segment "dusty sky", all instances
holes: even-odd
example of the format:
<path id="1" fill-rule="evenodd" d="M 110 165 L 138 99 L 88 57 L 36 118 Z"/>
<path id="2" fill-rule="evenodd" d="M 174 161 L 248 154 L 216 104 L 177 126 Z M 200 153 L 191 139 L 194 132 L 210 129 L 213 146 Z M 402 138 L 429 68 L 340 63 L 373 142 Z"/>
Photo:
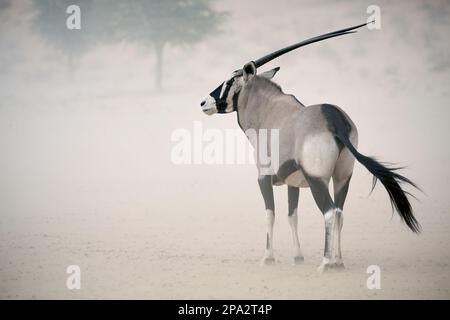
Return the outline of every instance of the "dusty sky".
<path id="1" fill-rule="evenodd" d="M 236 128 L 235 115 L 208 117 L 199 112 L 198 104 L 206 94 L 243 64 L 268 52 L 311 36 L 364 22 L 367 18 L 366 9 L 370 1 L 247 1 L 214 1 L 213 6 L 230 14 L 221 28 L 222 32 L 194 46 L 184 47 L 169 46 L 166 51 L 164 69 L 164 92 L 157 92 L 153 87 L 154 57 L 152 51 L 130 45 L 119 44 L 99 47 L 87 53 L 79 63 L 74 81 L 67 79 L 62 59 L 34 33 L 28 23 L 31 14 L 28 1 L 14 1 L 13 7 L 1 18 L 2 53 L 0 57 L 3 71 L 0 76 L 2 148 L 3 170 L 2 188 L 8 190 L 7 181 L 14 180 L 10 166 L 15 167 L 24 184 L 22 190 L 29 188 L 27 175 L 20 163 L 29 161 L 32 172 L 31 160 L 26 153 L 40 151 L 41 165 L 63 165 L 57 158 L 44 159 L 51 151 L 48 139 L 61 139 L 65 135 L 57 129 L 63 128 L 62 119 L 73 125 L 75 139 L 81 139 L 84 113 L 106 114 L 107 120 L 117 113 L 132 117 L 136 109 L 159 122 L 144 129 L 159 136 L 157 142 L 145 135 L 132 138 L 143 149 L 154 144 L 170 149 L 170 132 L 177 128 L 192 128 L 192 121 L 199 120 L 207 127 Z M 448 1 L 381 1 L 381 30 L 360 30 L 357 34 L 312 45 L 282 57 L 264 67 L 280 66 L 281 70 L 275 79 L 286 92 L 293 93 L 305 104 L 328 102 L 340 105 L 350 114 L 359 127 L 361 150 L 388 160 L 413 166 L 410 174 L 416 175 L 432 190 L 442 196 L 442 190 L 427 181 L 442 179 L 443 184 L 450 176 L 446 164 L 450 157 L 446 141 L 448 136 L 450 52 L 446 34 L 450 25 Z M 171 164 L 166 155 L 158 154 L 155 166 L 168 166 L 164 171 L 170 174 Z M 41 116 L 43 121 L 56 121 L 45 125 L 43 133 L 29 117 Z M 106 131 L 100 123 L 94 130 Z M 33 142 L 33 138 L 42 140 L 43 145 Z M 121 168 L 127 162 L 114 164 Z M 82 156 L 85 149 L 75 155 Z M 52 132 L 49 125 L 56 126 Z M 99 136 L 93 132 L 93 139 Z"/>

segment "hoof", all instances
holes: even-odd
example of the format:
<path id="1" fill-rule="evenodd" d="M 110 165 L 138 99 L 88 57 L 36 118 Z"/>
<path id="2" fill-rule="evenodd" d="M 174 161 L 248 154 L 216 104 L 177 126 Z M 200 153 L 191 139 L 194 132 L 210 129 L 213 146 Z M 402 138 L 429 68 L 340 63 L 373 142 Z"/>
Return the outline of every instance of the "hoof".
<path id="1" fill-rule="evenodd" d="M 298 257 L 294 257 L 293 264 L 296 265 L 300 265 L 304 263 L 304 257 L 302 256 L 296 256 Z"/>
<path id="2" fill-rule="evenodd" d="M 320 274 L 327 272 L 328 272 L 333 269 L 332 264 L 328 263 L 326 264 L 322 264 L 317 268 L 317 272 Z"/>
<path id="3" fill-rule="evenodd" d="M 340 271 L 338 270 L 344 270 L 345 268 L 345 266 L 343 262 L 338 262 L 332 265 L 334 270 Z"/>
<path id="4" fill-rule="evenodd" d="M 271 265 L 275 265 L 276 262 L 275 259 L 276 258 L 270 257 L 266 258 L 263 258 L 262 263 L 262 265 L 267 266 Z"/>
<path id="5" fill-rule="evenodd" d="M 318 267 L 317 271 L 320 273 L 322 273 L 330 271 L 340 271 L 345 269 L 343 262 L 340 262 L 336 263 L 323 263 Z"/>

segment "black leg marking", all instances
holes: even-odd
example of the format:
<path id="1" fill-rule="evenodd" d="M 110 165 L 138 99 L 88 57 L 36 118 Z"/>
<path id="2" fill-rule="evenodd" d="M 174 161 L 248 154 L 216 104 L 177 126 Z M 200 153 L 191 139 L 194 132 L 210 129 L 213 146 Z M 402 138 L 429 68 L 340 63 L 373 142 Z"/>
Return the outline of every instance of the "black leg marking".
<path id="1" fill-rule="evenodd" d="M 267 235 L 266 240 L 266 249 L 268 250 L 270 248 L 269 243 L 269 235 L 267 232 L 266 237 Z"/>
<path id="2" fill-rule="evenodd" d="M 266 175 L 258 178 L 258 181 L 260 188 L 265 204 L 266 209 L 270 209 L 270 210 L 274 211 L 274 200 L 273 191 L 272 180 L 272 176 Z"/>
<path id="3" fill-rule="evenodd" d="M 343 208 L 346 198 L 348 191 L 351 178 L 351 175 L 342 187 L 338 190 L 334 190 L 334 202 L 337 209 L 343 210 Z"/>
<path id="4" fill-rule="evenodd" d="M 299 192 L 299 188 L 297 187 L 288 186 L 288 215 L 291 216 L 294 212 L 295 208 L 296 210 L 298 206 Z"/>
<path id="5" fill-rule="evenodd" d="M 281 164 L 279 168 L 277 174 L 277 178 L 278 176 L 279 180 L 284 181 L 288 176 L 296 171 L 297 171 L 301 168 L 299 166 L 294 159 L 290 159 Z"/>
<path id="6" fill-rule="evenodd" d="M 330 195 L 326 182 L 319 178 L 310 177 L 305 175 L 311 189 L 312 194 L 315 201 L 321 212 L 324 214 L 334 207 L 334 203 Z"/>

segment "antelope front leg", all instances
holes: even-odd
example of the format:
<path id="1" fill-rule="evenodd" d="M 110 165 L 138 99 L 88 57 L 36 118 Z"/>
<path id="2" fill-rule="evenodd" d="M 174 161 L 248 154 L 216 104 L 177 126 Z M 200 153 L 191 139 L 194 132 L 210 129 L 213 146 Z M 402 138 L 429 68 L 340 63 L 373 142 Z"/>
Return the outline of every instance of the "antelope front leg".
<path id="1" fill-rule="evenodd" d="M 266 243 L 266 247 L 262 263 L 265 265 L 271 265 L 275 263 L 275 259 L 273 251 L 273 229 L 275 218 L 274 210 L 266 209 L 266 218 L 267 230 Z"/>
<path id="2" fill-rule="evenodd" d="M 301 251 L 300 247 L 300 243 L 298 233 L 298 218 L 297 211 L 299 195 L 299 188 L 295 187 L 288 186 L 288 208 L 289 206 L 288 217 L 289 224 L 293 240 L 294 250 L 294 256 L 293 263 L 297 265 L 304 262 L 304 258 Z"/>
<path id="3" fill-rule="evenodd" d="M 266 242 L 266 247 L 264 256 L 261 264 L 268 265 L 275 264 L 275 260 L 273 252 L 273 228 L 275 220 L 274 203 L 272 180 L 271 176 L 266 175 L 258 177 L 258 181 L 263 198 L 265 203 L 266 211 L 266 223 L 267 227 Z"/>

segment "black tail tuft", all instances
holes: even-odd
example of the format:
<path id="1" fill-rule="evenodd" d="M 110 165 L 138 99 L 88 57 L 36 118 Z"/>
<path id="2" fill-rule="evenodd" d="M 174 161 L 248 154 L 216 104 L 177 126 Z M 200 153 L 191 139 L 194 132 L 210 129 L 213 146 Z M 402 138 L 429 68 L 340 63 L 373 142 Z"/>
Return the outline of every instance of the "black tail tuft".
<path id="1" fill-rule="evenodd" d="M 411 205 L 407 196 L 410 194 L 401 188 L 401 184 L 408 184 L 418 189 L 417 185 L 407 178 L 397 173 L 396 171 L 402 168 L 396 167 L 389 167 L 379 162 L 373 158 L 364 155 L 358 152 L 351 143 L 346 135 L 342 134 L 338 134 L 337 137 L 352 153 L 358 161 L 366 167 L 374 176 L 372 191 L 375 186 L 378 179 L 381 182 L 387 191 L 389 195 L 392 207 L 396 209 L 401 218 L 412 231 L 416 233 L 420 233 L 421 229 L 420 225 L 413 214 Z"/>

